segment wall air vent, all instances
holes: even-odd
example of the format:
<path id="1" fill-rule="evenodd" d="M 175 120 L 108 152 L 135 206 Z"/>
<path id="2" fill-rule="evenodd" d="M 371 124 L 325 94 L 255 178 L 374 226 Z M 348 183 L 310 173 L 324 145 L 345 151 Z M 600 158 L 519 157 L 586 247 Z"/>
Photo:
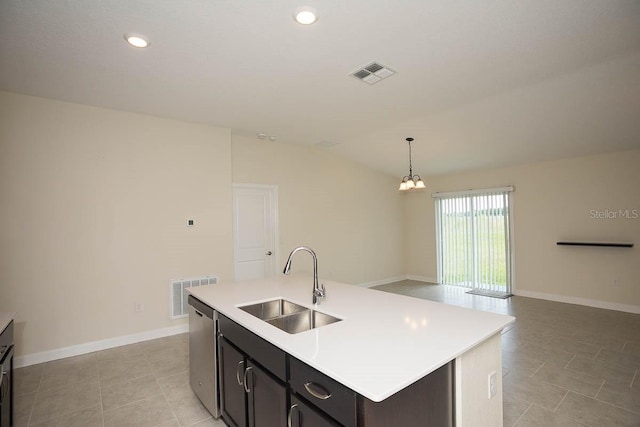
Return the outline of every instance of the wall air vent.
<path id="1" fill-rule="evenodd" d="M 367 65 L 358 69 L 350 75 L 370 85 L 372 85 L 382 80 L 395 74 L 395 71 L 387 67 L 376 62 L 372 62 Z"/>
<path id="2" fill-rule="evenodd" d="M 188 315 L 188 294 L 185 289 L 189 287 L 201 286 L 215 284 L 219 281 L 217 276 L 204 276 L 204 277 L 185 279 L 170 280 L 170 291 L 171 309 L 170 318 L 175 319 L 185 317 Z"/>

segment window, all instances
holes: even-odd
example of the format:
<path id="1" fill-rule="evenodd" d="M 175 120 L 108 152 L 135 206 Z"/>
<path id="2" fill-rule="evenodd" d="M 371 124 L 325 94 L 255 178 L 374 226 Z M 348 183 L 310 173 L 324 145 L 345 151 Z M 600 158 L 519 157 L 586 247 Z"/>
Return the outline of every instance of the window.
<path id="1" fill-rule="evenodd" d="M 442 284 L 469 287 L 472 293 L 500 297 L 505 297 L 511 295 L 512 277 L 510 217 L 512 186 L 503 188 L 446 193 L 433 193 L 436 205 L 438 268 L 438 281 Z"/>

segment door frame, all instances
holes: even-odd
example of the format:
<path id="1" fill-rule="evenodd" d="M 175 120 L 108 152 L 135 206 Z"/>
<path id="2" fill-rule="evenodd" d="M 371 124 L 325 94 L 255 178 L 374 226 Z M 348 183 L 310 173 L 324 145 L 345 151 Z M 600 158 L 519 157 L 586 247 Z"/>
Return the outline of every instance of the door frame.
<path id="1" fill-rule="evenodd" d="M 269 191 L 270 193 L 272 209 L 272 224 L 273 229 L 272 238 L 272 243 L 275 268 L 274 269 L 274 276 L 277 275 L 279 264 L 280 266 L 279 245 L 280 238 L 279 235 L 279 219 L 278 196 L 278 186 L 276 185 L 253 184 L 243 183 L 232 183 L 232 199 L 234 198 L 236 189 L 258 190 Z M 233 255 L 234 257 L 233 261 L 234 279 L 235 281 L 237 252 L 235 233 L 235 225 L 232 228 L 233 249 L 234 251 Z M 235 204 L 232 200 L 233 209 L 232 218 L 232 224 L 235 224 L 236 218 Z"/>

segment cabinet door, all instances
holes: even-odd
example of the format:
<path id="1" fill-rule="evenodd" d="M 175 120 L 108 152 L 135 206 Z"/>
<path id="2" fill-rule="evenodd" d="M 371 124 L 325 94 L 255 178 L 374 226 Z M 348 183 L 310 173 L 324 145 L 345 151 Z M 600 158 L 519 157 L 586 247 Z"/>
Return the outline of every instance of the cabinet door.
<path id="1" fill-rule="evenodd" d="M 13 350 L 10 350 L 8 354 L 6 354 L 0 365 L 0 427 L 8 427 L 13 426 L 13 385 L 12 381 L 13 361 Z"/>
<path id="2" fill-rule="evenodd" d="M 258 366 L 249 362 L 246 376 L 248 396 L 249 427 L 281 427 L 286 425 L 286 387 L 268 374 Z"/>
<path id="3" fill-rule="evenodd" d="M 244 427 L 247 425 L 246 400 L 246 395 L 244 385 L 244 374 L 246 367 L 246 361 L 244 355 L 240 352 L 225 339 L 221 338 L 219 341 L 219 361 L 221 400 L 221 412 L 223 420 L 230 426 L 239 427 Z"/>
<path id="4" fill-rule="evenodd" d="M 327 415 L 313 408 L 301 399 L 298 399 L 295 395 L 291 395 L 291 406 L 289 410 L 289 420 L 287 425 L 290 427 L 337 427 L 340 425 Z"/>
<path id="5" fill-rule="evenodd" d="M 12 379 L 13 367 L 13 320 L 2 330 L 0 330 L 0 427 L 12 427 L 14 422 L 13 415 L 13 383 Z"/>
<path id="6" fill-rule="evenodd" d="M 292 389 L 300 396 L 341 424 L 347 427 L 356 427 L 357 423 L 357 405 L 355 392 L 322 373 L 291 356 L 290 361 L 290 379 L 289 383 Z"/>

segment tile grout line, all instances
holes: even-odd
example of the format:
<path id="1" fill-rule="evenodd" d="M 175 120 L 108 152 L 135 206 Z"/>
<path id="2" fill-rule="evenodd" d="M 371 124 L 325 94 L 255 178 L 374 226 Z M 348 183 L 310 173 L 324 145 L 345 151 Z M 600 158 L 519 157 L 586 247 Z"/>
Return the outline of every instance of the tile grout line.
<path id="1" fill-rule="evenodd" d="M 593 361 L 597 360 L 598 355 L 601 353 L 604 348 L 605 347 L 601 347 L 599 351 L 593 356 L 592 360 L 595 360 Z"/>
<path id="2" fill-rule="evenodd" d="M 523 412 L 516 420 L 513 424 L 512 427 L 515 427 L 522 418 L 529 410 L 535 404 L 531 403 Z"/>
<path id="3" fill-rule="evenodd" d="M 572 357 L 563 368 L 565 369 L 569 369 L 568 367 L 571 363 L 577 356 L 577 354 L 574 354 Z"/>
<path id="4" fill-rule="evenodd" d="M 612 407 L 618 409 L 635 414 L 640 414 L 640 412 L 616 405 L 610 402 L 603 400 L 597 399 L 579 392 L 569 390 L 573 393 L 593 400 L 599 403 L 607 405 Z"/>
<path id="5" fill-rule="evenodd" d="M 539 372 L 547 363 L 548 362 L 544 361 L 543 362 L 529 377 L 529 378 L 533 378 L 537 372 Z"/>
<path id="6" fill-rule="evenodd" d="M 553 412 L 555 413 L 556 411 L 560 406 L 567 396 L 568 396 L 569 391 L 568 389 L 565 393 L 565 394 L 558 404 L 556 405 L 552 411 Z"/>
<path id="7" fill-rule="evenodd" d="M 170 404 L 168 399 L 163 388 L 158 381 L 158 380 L 157 376 L 155 372 L 153 372 L 154 379 L 158 385 L 159 388 L 163 397 L 164 397 L 166 403 L 172 413 L 174 417 L 174 418 L 179 425 L 182 425 L 176 414 L 172 405 Z"/>
<path id="8" fill-rule="evenodd" d="M 602 383 L 595 395 L 594 398 L 595 399 L 597 400 L 597 398 L 605 383 L 606 383 L 606 379 L 603 379 Z"/>
<path id="9" fill-rule="evenodd" d="M 43 367 L 42 371 L 34 399 L 34 400 L 30 413 L 28 423 L 28 425 L 31 425 L 31 421 L 33 416 L 33 412 L 35 408 L 37 400 L 42 390 L 41 390 L 47 367 L 50 363 L 51 362 L 46 362 Z"/>
<path id="10" fill-rule="evenodd" d="M 586 356 L 583 355 L 583 357 L 590 359 L 595 361 L 597 356 L 601 351 L 605 349 L 604 347 L 599 347 L 598 351 L 590 357 Z"/>
<path id="11" fill-rule="evenodd" d="M 34 398 L 27 420 L 27 427 L 31 424 L 31 420 L 33 413 L 40 389 L 40 388 L 44 374 L 46 363 L 43 367 L 42 372 L 40 376 L 40 381 L 39 379 L 38 385 L 36 389 Z"/>
<path id="12" fill-rule="evenodd" d="M 98 381 L 98 385 L 100 401 L 101 415 L 102 422 L 102 426 L 105 427 L 104 407 L 103 403 L 102 388 L 100 373 L 100 370 L 99 361 L 96 355 L 96 366 Z"/>

